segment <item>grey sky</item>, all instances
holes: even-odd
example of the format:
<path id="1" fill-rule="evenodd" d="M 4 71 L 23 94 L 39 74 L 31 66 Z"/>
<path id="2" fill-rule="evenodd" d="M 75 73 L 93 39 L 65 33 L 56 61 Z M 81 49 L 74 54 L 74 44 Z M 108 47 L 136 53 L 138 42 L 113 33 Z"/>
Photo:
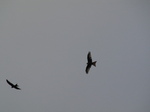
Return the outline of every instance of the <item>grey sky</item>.
<path id="1" fill-rule="evenodd" d="M 18 0 L 4 0 L 0 2 L 0 75 L 0 87 L 1 91 L 0 96 L 0 111 L 3 112 L 150 112 L 150 40 L 150 0 L 66 0 L 26 0 L 22 1 Z M 92 67 L 87 75 L 85 72 L 87 58 L 86 58 L 88 51 L 91 51 L 93 60 L 97 61 L 97 67 Z M 6 83 L 6 79 L 18 84 L 22 90 L 20 91 L 13 89 Z"/>

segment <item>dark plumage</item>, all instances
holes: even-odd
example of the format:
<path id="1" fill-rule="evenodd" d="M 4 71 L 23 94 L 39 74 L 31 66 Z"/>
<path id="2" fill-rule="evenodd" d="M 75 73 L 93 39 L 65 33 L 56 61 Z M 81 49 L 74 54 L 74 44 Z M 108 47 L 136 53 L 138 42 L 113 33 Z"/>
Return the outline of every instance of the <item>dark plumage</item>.
<path id="1" fill-rule="evenodd" d="M 18 89 L 16 90 L 21 90 L 16 83 L 15 85 L 11 83 L 11 82 L 6 79 L 6 82 L 13 88 Z"/>
<path id="2" fill-rule="evenodd" d="M 87 56 L 87 62 L 88 60 L 85 72 L 88 74 L 89 71 L 92 65 L 96 67 L 96 63 L 97 61 L 92 62 L 91 52 L 89 52 Z"/>

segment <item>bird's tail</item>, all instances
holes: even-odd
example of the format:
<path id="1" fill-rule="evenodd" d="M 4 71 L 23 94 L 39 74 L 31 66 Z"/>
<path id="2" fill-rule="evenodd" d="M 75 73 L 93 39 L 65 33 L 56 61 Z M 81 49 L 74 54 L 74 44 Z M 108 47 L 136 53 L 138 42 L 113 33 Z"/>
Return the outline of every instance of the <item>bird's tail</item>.
<path id="1" fill-rule="evenodd" d="M 96 62 L 98 61 L 96 61 L 91 64 L 96 67 Z"/>

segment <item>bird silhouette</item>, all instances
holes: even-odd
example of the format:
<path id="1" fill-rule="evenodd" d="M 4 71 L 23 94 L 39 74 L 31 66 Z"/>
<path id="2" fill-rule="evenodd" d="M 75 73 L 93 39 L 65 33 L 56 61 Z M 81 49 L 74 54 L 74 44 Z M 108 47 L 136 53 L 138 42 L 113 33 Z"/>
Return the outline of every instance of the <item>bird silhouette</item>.
<path id="1" fill-rule="evenodd" d="M 13 88 L 18 89 L 16 90 L 21 90 L 18 86 L 18 84 L 15 84 L 15 85 L 11 83 L 11 82 L 6 79 L 6 82 Z"/>
<path id="2" fill-rule="evenodd" d="M 97 61 L 92 62 L 92 59 L 91 52 L 88 52 L 87 59 L 88 62 L 87 63 L 86 70 L 85 71 L 87 75 L 92 65 L 96 67 L 96 63 Z"/>

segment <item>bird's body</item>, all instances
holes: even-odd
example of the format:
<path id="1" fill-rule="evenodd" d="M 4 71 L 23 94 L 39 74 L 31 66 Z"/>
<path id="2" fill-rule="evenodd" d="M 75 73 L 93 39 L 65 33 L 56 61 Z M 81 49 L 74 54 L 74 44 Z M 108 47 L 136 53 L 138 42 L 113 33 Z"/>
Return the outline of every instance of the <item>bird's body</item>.
<path id="1" fill-rule="evenodd" d="M 16 90 L 21 90 L 16 83 L 15 85 L 11 83 L 11 82 L 6 79 L 6 82 L 13 88 L 18 89 Z"/>
<path id="2" fill-rule="evenodd" d="M 87 63 L 86 70 L 85 70 L 88 75 L 88 73 L 92 65 L 96 67 L 96 63 L 97 61 L 92 62 L 91 52 L 89 52 L 87 56 L 87 60 L 88 62 Z"/>

